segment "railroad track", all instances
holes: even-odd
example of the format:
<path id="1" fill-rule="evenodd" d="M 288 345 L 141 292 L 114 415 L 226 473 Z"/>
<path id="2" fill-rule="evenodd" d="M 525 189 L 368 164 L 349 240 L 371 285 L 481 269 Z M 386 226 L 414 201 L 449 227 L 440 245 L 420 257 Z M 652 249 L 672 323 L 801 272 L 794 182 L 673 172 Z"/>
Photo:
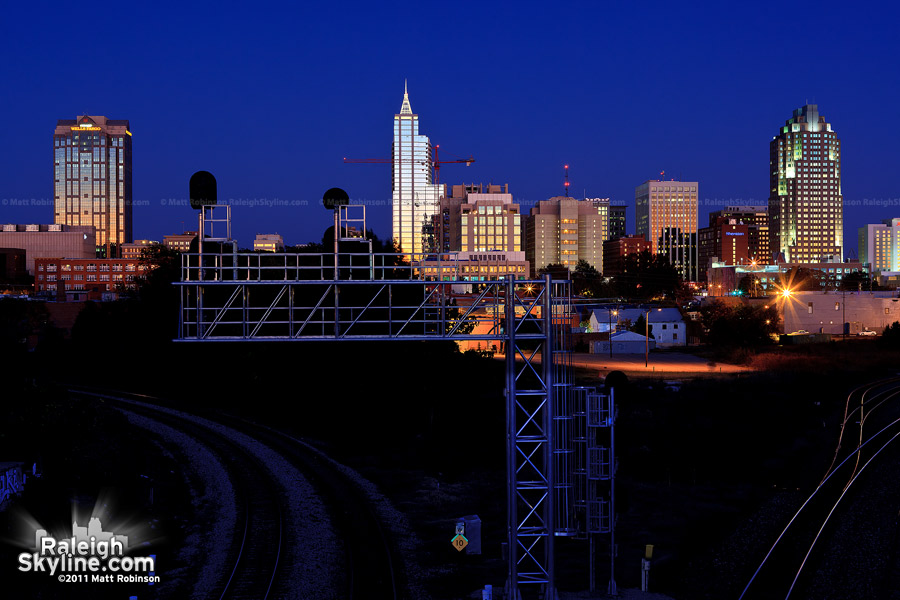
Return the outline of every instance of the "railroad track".
<path id="1" fill-rule="evenodd" d="M 829 545 L 838 543 L 845 547 L 853 545 L 847 538 L 852 532 L 845 527 L 838 533 L 838 521 L 847 516 L 847 511 L 863 512 L 868 502 L 861 496 L 863 484 L 874 497 L 873 487 L 884 483 L 866 478 L 866 472 L 878 466 L 880 461 L 900 449 L 900 403 L 893 402 L 900 394 L 900 377 L 894 377 L 859 386 L 848 394 L 843 419 L 832 462 L 819 484 L 786 525 L 754 572 L 740 596 L 740 600 L 832 597 L 837 598 L 874 597 L 862 590 L 840 590 L 833 582 L 846 580 L 839 573 L 828 582 L 828 569 L 822 566 L 823 556 Z M 866 519 L 855 513 L 853 523 L 865 523 Z"/>
<path id="2" fill-rule="evenodd" d="M 405 580 L 398 555 L 372 502 L 350 471 L 307 443 L 279 430 L 241 418 L 221 413 L 187 413 L 162 399 L 143 395 L 79 387 L 69 387 L 73 393 L 115 402 L 120 410 L 130 411 L 158 421 L 185 433 L 207 446 L 227 465 L 240 509 L 230 556 L 230 572 L 219 585 L 213 598 L 262 600 L 305 597 L 290 575 L 291 569 L 283 563 L 296 544 L 316 544 L 317 540 L 297 539 L 289 525 L 290 503 L 300 501 L 288 497 L 275 481 L 270 465 L 225 434 L 218 428 L 240 432 L 275 453 L 305 477 L 327 509 L 331 524 L 339 536 L 344 553 L 343 588 L 337 597 L 354 599 L 405 599 Z M 203 423 L 216 424 L 212 429 Z"/>

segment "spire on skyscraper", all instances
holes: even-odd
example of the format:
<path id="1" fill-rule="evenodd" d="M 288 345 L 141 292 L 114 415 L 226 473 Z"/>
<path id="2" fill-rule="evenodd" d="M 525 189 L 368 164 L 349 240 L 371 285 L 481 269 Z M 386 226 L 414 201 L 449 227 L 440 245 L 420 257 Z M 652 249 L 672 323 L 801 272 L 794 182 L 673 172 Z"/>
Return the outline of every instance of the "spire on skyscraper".
<path id="1" fill-rule="evenodd" d="M 404 84 L 404 95 L 400 113 L 402 115 L 409 114 L 409 115 L 413 114 L 410 104 L 408 96 L 407 86 L 407 82 L 405 79 Z"/>

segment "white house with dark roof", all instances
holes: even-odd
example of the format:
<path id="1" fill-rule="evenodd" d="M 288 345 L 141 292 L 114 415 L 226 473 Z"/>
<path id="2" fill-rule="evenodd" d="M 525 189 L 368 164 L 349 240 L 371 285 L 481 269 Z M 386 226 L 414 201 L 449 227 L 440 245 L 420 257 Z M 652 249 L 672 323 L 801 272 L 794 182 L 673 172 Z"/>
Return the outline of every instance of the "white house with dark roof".
<path id="1" fill-rule="evenodd" d="M 650 339 L 656 342 L 657 347 L 663 348 L 687 345 L 687 331 L 685 321 L 678 308 L 649 308 L 649 323 L 652 328 Z M 592 310 L 590 314 L 590 332 L 609 332 L 611 320 L 613 331 L 627 329 L 635 324 L 640 317 L 648 315 L 648 309 L 634 308 L 605 308 Z M 610 315 L 610 311 L 616 314 Z"/>

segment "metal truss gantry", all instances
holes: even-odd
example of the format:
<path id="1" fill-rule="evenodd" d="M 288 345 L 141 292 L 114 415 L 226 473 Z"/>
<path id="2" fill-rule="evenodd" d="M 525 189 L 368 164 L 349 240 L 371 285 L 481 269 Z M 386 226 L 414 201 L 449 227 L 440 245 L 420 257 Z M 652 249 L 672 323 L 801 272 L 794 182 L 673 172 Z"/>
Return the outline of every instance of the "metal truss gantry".
<path id="1" fill-rule="evenodd" d="M 508 598 L 529 596 L 555 600 L 554 539 L 559 536 L 582 536 L 585 530 L 578 520 L 579 493 L 577 448 L 574 441 L 578 418 L 573 406 L 572 381 L 567 337 L 572 325 L 571 284 L 550 279 L 515 280 L 513 276 L 493 281 L 425 281 L 415 267 L 400 264 L 397 256 L 366 253 L 330 254 L 207 254 L 183 254 L 180 287 L 181 305 L 178 342 L 365 341 L 426 340 L 499 342 L 506 359 Z M 476 288 L 470 295 L 457 293 L 463 288 Z"/>

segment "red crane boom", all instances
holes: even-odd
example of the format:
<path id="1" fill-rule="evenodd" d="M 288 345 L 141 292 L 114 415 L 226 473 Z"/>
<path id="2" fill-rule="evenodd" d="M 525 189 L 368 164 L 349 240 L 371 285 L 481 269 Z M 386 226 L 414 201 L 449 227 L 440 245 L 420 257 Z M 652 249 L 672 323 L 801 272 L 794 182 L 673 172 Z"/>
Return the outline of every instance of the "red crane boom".
<path id="1" fill-rule="evenodd" d="M 434 183 L 439 185 L 439 172 L 441 164 L 462 163 L 469 167 L 476 160 L 471 156 L 465 159 L 447 160 L 438 160 L 438 151 L 439 145 L 434 145 L 432 157 L 431 161 L 423 160 L 423 161 L 407 159 L 402 159 L 401 162 L 413 162 L 421 164 L 428 164 L 433 168 L 434 174 Z M 359 163 L 372 164 L 393 163 L 395 159 L 389 158 L 375 158 L 353 159 L 343 158 L 344 163 Z"/>

